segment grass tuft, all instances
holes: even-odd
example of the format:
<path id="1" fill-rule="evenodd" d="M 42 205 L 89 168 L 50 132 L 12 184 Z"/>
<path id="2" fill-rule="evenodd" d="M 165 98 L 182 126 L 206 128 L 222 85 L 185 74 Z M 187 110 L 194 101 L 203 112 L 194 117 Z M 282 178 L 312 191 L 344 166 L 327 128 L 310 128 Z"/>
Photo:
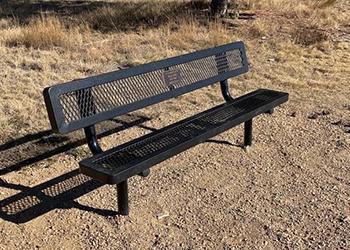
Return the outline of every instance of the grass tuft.
<path id="1" fill-rule="evenodd" d="M 8 32 L 6 37 L 4 38 L 5 42 L 8 46 L 17 46 L 22 45 L 28 47 L 43 49 L 47 49 L 53 47 L 62 47 L 69 48 L 76 44 L 81 42 L 81 37 L 78 33 L 76 29 L 68 29 L 63 23 L 60 19 L 54 16 L 46 16 L 42 15 L 42 16 L 38 18 L 32 19 L 28 25 L 19 27 L 12 29 Z"/>
<path id="2" fill-rule="evenodd" d="M 328 40 L 330 36 L 329 33 L 323 30 L 319 29 L 315 27 L 302 27 L 298 29 L 295 29 L 293 33 L 291 34 L 293 38 L 295 43 L 298 44 L 305 46 L 308 46 L 321 43 Z"/>

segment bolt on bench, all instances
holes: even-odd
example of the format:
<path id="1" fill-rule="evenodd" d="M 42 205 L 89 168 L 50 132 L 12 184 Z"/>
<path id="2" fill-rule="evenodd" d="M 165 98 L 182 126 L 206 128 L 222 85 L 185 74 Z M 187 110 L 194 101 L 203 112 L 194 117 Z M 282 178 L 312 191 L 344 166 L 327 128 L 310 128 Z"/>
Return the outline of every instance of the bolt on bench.
<path id="1" fill-rule="evenodd" d="M 135 175 L 148 176 L 151 167 L 239 124 L 244 123 L 244 145 L 249 147 L 252 143 L 252 119 L 260 114 L 268 112 L 272 113 L 275 107 L 287 101 L 289 94 L 271 90 L 261 89 L 235 99 L 230 96 L 227 79 L 249 71 L 243 42 L 237 42 L 193 53 L 114 72 L 108 73 L 49 87 L 44 90 L 44 99 L 53 131 L 59 133 L 66 133 L 83 128 L 93 157 L 82 160 L 79 164 L 81 173 L 108 184 L 117 184 L 118 204 L 118 213 L 126 216 L 129 212 L 127 179 Z M 220 81 L 221 92 L 226 102 L 213 108 L 111 149 L 104 152 L 99 146 L 95 131 L 94 124 L 184 94 Z"/>

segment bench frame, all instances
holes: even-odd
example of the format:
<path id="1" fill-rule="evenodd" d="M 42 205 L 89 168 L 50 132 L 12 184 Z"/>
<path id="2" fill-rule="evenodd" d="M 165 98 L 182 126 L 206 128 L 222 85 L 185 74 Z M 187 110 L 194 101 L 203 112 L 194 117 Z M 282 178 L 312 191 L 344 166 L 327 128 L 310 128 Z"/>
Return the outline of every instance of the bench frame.
<path id="1" fill-rule="evenodd" d="M 129 208 L 128 187 L 127 180 L 117 183 L 117 191 L 118 213 L 121 215 L 129 215 Z M 84 128 L 84 132 L 86 137 L 89 148 L 94 155 L 96 155 L 103 152 L 103 151 L 98 142 L 97 136 L 94 125 L 89 126 Z M 244 146 L 252 146 L 252 119 L 244 123 Z M 227 79 L 220 82 L 220 86 L 222 94 L 225 100 L 225 101 L 229 101 L 234 100 L 229 90 L 228 83 Z M 150 169 L 148 169 L 138 174 L 143 177 L 147 177 L 150 173 Z M 268 112 L 273 112 L 272 110 Z"/>
<path id="2" fill-rule="evenodd" d="M 233 98 L 229 90 L 228 79 L 244 73 L 248 71 L 248 65 L 244 46 L 243 42 L 237 42 L 202 51 L 159 61 L 123 70 L 103 74 L 83 79 L 79 79 L 71 82 L 46 88 L 43 93 L 51 125 L 54 132 L 61 133 L 66 133 L 83 128 L 89 148 L 94 156 L 104 152 L 98 142 L 94 125 L 99 122 L 111 119 L 114 117 L 169 99 L 218 82 L 220 83 L 221 92 L 223 97 L 226 102 L 232 101 Z M 243 66 L 237 69 L 225 72 L 221 72 L 216 76 L 209 78 L 175 89 L 170 89 L 166 92 L 122 106 L 117 107 L 89 117 L 85 117 L 67 124 L 66 125 L 59 100 L 59 96 L 63 94 L 87 89 L 95 86 L 125 78 L 157 70 L 163 69 L 189 61 L 200 59 L 205 57 L 224 53 L 229 50 L 234 50 L 239 49 L 241 53 Z M 129 215 L 128 190 L 127 179 L 117 184 L 118 208 L 119 215 Z M 252 129 L 253 123 L 252 118 L 244 123 L 244 146 L 252 146 Z M 144 177 L 149 175 L 151 169 L 147 169 L 138 174 Z M 266 112 L 273 113 L 273 107 Z"/>

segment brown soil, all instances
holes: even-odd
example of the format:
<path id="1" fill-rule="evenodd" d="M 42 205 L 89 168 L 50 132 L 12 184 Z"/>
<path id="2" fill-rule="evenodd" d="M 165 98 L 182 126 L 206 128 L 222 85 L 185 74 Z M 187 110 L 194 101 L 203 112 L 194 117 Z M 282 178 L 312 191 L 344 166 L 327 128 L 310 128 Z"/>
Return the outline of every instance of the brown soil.
<path id="1" fill-rule="evenodd" d="M 80 146 L 75 154 L 73 148 L 65 154 L 56 155 L 57 160 L 16 172 L 11 172 L 2 177 L 0 235 L 2 249 L 219 249 L 299 249 L 312 248 L 335 249 L 349 249 L 350 223 L 350 173 L 350 132 L 349 106 L 324 111 L 312 105 L 312 100 L 304 101 L 298 100 L 291 91 L 291 101 L 276 110 L 274 115 L 262 115 L 254 120 L 254 146 L 246 150 L 242 149 L 242 125 L 218 136 L 154 167 L 149 178 L 134 177 L 129 181 L 131 216 L 121 217 L 112 213 L 117 210 L 116 189 L 112 186 L 102 186 L 74 172 L 68 175 L 64 173 L 76 169 L 78 160 L 83 158 L 82 152 L 87 152 L 86 146 Z M 135 126 L 102 140 L 103 146 L 108 147 L 141 135 L 149 131 L 144 128 L 157 128 L 216 104 L 222 99 L 217 88 L 211 87 L 138 112 L 133 118 Z M 166 218 L 158 219 L 164 212 L 170 214 Z M 130 117 L 119 118 L 130 123 Z M 148 121 L 136 117 L 149 117 Z M 59 176 L 59 181 L 51 180 Z M 234 95 L 241 94 L 239 90 Z"/>

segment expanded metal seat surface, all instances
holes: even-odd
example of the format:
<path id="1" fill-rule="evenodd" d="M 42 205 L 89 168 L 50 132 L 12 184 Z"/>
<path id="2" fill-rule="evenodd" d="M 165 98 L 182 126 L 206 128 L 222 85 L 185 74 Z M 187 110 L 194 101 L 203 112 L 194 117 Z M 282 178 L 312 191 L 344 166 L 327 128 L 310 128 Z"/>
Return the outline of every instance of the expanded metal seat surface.
<path id="1" fill-rule="evenodd" d="M 80 168 L 82 173 L 93 176 L 103 182 L 108 183 L 118 183 L 164 160 L 212 137 L 236 125 L 246 121 L 257 115 L 270 109 L 284 102 L 288 99 L 288 94 L 281 92 L 266 90 L 259 90 L 221 105 L 162 129 L 93 157 L 80 162 Z"/>

